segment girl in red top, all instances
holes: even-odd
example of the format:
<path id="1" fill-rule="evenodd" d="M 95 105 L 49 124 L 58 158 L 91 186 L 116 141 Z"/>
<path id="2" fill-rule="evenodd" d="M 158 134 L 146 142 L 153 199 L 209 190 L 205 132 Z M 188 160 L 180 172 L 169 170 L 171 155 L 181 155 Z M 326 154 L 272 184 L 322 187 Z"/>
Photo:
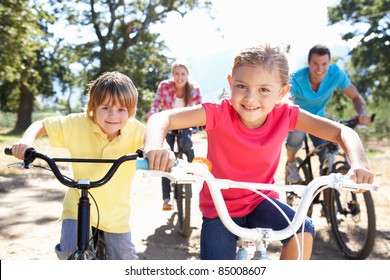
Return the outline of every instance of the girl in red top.
<path id="1" fill-rule="evenodd" d="M 208 147 L 207 157 L 211 162 L 213 167 L 212 172 L 215 177 L 240 181 L 264 183 L 274 183 L 274 177 L 280 158 L 281 149 L 288 132 L 297 129 L 327 140 L 338 143 L 347 154 L 351 163 L 350 178 L 358 183 L 373 183 L 374 174 L 369 170 L 363 146 L 357 134 L 352 129 L 321 117 L 316 116 L 288 103 L 286 97 L 290 90 L 288 60 L 280 48 L 265 44 L 243 50 L 235 57 L 231 75 L 227 77 L 231 90 L 231 98 L 215 103 L 205 103 L 194 107 L 172 110 L 159 113 L 150 118 L 147 127 L 144 146 L 145 154 L 149 161 L 150 169 L 168 170 L 173 166 L 174 158 L 171 152 L 162 147 L 166 131 L 182 127 L 201 126 L 207 131 Z M 268 201 L 250 191 L 239 189 L 229 189 L 222 192 L 230 214 L 241 227 L 269 227 L 276 231 L 288 225 L 277 209 Z M 228 231 L 218 217 L 207 185 L 205 184 L 200 193 L 200 206 L 203 216 L 201 236 L 201 259 L 234 259 L 237 237 Z M 303 233 L 301 228 L 298 235 L 299 242 L 303 242 L 303 259 L 310 259 L 315 231 L 311 220 L 307 217 Z M 292 237 L 282 240 L 281 259 L 298 259 L 298 246 Z M 291 220 L 295 210 L 278 200 L 278 192 L 262 191 L 272 198 L 285 212 Z"/>

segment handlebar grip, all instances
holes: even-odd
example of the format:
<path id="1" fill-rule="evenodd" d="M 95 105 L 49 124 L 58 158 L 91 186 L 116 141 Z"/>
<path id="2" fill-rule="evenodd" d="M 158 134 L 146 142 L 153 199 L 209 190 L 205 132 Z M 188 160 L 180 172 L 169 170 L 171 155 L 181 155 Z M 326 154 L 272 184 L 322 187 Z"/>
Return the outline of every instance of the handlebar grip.
<path id="1" fill-rule="evenodd" d="M 140 158 L 136 159 L 136 169 L 139 170 L 148 170 L 149 168 L 148 159 L 146 158 Z"/>
<path id="2" fill-rule="evenodd" d="M 9 155 L 12 156 L 13 155 L 12 152 L 12 148 L 8 148 L 10 147 L 4 149 L 4 151 L 5 155 Z"/>

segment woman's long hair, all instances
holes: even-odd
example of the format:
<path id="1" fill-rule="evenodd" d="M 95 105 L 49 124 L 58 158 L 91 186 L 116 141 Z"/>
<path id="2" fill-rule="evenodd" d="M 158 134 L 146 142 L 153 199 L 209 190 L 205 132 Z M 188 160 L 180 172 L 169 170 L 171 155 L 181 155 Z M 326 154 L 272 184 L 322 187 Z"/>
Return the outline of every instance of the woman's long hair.
<path id="1" fill-rule="evenodd" d="M 185 85 L 184 88 L 184 103 L 187 108 L 188 105 L 194 88 L 194 84 L 191 82 L 190 81 L 188 77 Z M 171 70 L 172 74 L 174 70 L 176 67 L 183 67 L 187 72 L 189 75 L 189 68 L 186 63 L 175 61 L 172 65 L 172 72 Z"/>

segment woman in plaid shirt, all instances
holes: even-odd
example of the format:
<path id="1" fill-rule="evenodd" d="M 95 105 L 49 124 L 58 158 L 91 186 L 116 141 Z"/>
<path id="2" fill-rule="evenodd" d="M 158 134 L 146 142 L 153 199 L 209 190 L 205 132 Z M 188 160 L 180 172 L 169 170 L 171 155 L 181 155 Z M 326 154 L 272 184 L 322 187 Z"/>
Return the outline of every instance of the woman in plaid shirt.
<path id="1" fill-rule="evenodd" d="M 200 87 L 193 82 L 189 80 L 189 68 L 185 63 L 179 62 L 175 62 L 172 66 L 172 77 L 173 78 L 161 81 L 157 89 L 154 101 L 151 108 L 146 117 L 147 121 L 151 115 L 160 111 L 161 110 L 167 110 L 171 109 L 191 106 L 200 104 L 202 100 L 201 96 Z M 194 154 L 191 136 L 191 128 L 181 130 L 183 140 L 184 152 L 189 162 L 194 158 Z M 170 204 L 170 194 L 171 188 L 169 179 L 165 178 L 162 178 L 163 207 L 163 211 L 172 210 L 172 204 Z M 174 150 L 175 134 L 171 133 L 167 133 L 166 139 L 172 150 Z"/>

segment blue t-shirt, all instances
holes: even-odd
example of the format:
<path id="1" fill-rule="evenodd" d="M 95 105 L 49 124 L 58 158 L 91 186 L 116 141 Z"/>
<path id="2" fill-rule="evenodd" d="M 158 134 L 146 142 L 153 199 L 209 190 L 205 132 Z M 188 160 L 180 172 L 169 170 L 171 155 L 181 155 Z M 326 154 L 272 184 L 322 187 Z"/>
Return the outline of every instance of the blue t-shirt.
<path id="1" fill-rule="evenodd" d="M 294 99 L 294 104 L 307 111 L 316 115 L 325 116 L 325 107 L 332 96 L 336 88 L 344 89 L 350 86 L 351 82 L 345 72 L 340 69 L 337 65 L 329 65 L 328 71 L 317 92 L 313 91 L 310 84 L 309 73 L 309 67 L 303 68 L 292 74 L 290 80 L 291 88 L 290 92 Z"/>

